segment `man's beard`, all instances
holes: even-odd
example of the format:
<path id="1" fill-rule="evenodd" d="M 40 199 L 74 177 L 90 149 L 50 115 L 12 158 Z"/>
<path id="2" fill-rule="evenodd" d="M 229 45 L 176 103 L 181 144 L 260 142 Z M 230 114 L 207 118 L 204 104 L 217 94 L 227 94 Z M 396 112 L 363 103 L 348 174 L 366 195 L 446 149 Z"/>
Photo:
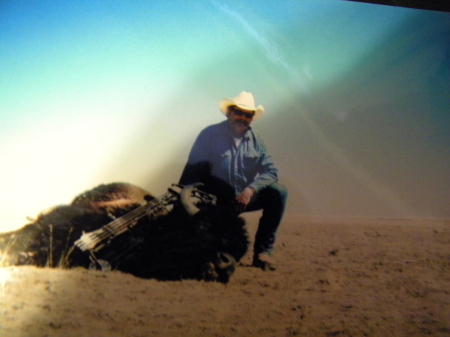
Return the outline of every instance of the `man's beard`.
<path id="1" fill-rule="evenodd" d="M 235 137 L 241 137 L 249 128 L 250 123 L 244 120 L 237 120 L 233 121 L 229 120 L 228 123 L 228 127 Z"/>
<path id="2" fill-rule="evenodd" d="M 237 121 L 235 121 L 234 124 L 240 124 L 246 127 L 247 128 L 249 127 L 249 123 L 245 121 L 239 120 Z"/>

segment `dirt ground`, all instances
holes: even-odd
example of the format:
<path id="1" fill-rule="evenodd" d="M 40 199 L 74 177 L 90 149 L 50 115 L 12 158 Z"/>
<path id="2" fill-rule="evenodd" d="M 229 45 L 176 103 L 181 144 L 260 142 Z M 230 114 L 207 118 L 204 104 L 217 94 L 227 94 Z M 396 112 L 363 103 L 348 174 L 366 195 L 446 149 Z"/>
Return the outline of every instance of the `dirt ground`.
<path id="1" fill-rule="evenodd" d="M 144 337 L 155 336 L 366 336 L 450 336 L 450 221 L 433 220 L 343 219 L 329 219 L 313 220 L 289 218 L 284 220 L 278 236 L 275 256 L 278 262 L 278 269 L 271 273 L 250 267 L 251 251 L 243 260 L 228 284 L 187 281 L 168 282 L 140 279 L 123 273 L 82 270 L 41 269 L 33 267 L 9 267 L 0 269 L 0 337 L 86 336 Z M 256 214 L 250 214 L 248 228 L 252 238 L 256 228 Z"/>

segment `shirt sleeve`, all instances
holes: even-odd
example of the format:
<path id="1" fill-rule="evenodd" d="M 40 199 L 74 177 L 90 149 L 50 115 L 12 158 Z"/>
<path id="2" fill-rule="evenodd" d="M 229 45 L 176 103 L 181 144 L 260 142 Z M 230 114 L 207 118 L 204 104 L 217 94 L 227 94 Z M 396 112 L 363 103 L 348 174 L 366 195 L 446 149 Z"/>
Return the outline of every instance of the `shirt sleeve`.
<path id="1" fill-rule="evenodd" d="M 259 144 L 261 156 L 261 159 L 256 179 L 247 186 L 251 188 L 258 192 L 265 187 L 269 185 L 278 181 L 278 170 L 275 165 L 272 155 L 269 152 L 267 147 L 265 143 L 262 139 L 259 139 Z"/>
<path id="2" fill-rule="evenodd" d="M 208 159 L 207 155 L 209 151 L 207 147 L 208 141 L 204 131 L 199 134 L 194 143 L 190 152 L 188 159 L 181 176 L 178 184 L 186 185 L 198 182 L 204 182 L 205 178 L 210 174 L 211 170 L 211 165 Z"/>

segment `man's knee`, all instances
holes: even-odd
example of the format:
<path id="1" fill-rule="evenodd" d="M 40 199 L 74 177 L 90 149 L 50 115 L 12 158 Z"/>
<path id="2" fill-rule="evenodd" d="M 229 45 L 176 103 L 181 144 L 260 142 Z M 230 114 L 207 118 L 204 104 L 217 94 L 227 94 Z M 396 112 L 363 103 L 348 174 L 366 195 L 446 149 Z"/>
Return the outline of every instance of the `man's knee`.
<path id="1" fill-rule="evenodd" d="M 269 185 L 268 184 L 267 189 L 269 194 L 274 200 L 278 200 L 284 204 L 286 201 L 288 196 L 288 192 L 287 188 L 283 185 L 279 183 L 273 183 Z"/>
<path id="2" fill-rule="evenodd" d="M 287 188 L 283 185 L 278 183 L 272 183 L 260 191 L 256 197 L 256 204 L 259 209 L 272 209 L 277 211 L 275 212 L 283 212 L 285 207 L 288 194 Z"/>

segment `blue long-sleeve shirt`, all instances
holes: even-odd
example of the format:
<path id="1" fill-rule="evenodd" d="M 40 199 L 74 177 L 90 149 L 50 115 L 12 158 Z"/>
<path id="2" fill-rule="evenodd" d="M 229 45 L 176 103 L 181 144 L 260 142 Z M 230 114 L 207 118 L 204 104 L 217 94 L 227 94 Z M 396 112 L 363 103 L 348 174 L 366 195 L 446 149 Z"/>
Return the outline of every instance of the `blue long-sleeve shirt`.
<path id="1" fill-rule="evenodd" d="M 228 127 L 226 120 L 221 123 L 209 126 L 200 132 L 191 150 L 187 163 L 180 180 L 180 184 L 189 184 L 203 181 L 202 174 L 208 174 L 221 179 L 231 185 L 234 189 L 236 195 L 242 192 L 244 188 L 250 187 L 257 191 L 272 183 L 277 182 L 277 170 L 265 143 L 261 136 L 250 127 L 243 136 L 239 145 L 237 146 Z M 204 172 L 205 169 L 210 172 Z"/>

